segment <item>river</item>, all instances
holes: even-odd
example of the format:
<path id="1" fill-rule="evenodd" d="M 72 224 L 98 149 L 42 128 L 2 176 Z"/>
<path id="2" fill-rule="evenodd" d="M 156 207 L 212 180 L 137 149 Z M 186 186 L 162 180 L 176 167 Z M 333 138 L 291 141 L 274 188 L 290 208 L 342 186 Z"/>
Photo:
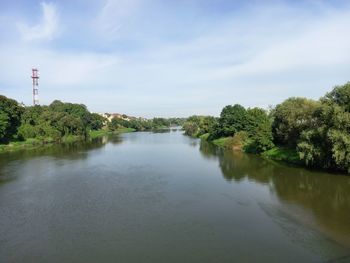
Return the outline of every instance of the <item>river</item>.
<path id="1" fill-rule="evenodd" d="M 221 262 L 350 262 L 350 176 L 330 174 L 277 164 L 263 159 L 258 156 L 221 150 L 210 144 L 183 135 L 181 131 L 174 130 L 161 133 L 138 132 L 99 138 L 90 142 L 49 146 L 41 149 L 0 154 L 0 262 L 163 262 Z"/>

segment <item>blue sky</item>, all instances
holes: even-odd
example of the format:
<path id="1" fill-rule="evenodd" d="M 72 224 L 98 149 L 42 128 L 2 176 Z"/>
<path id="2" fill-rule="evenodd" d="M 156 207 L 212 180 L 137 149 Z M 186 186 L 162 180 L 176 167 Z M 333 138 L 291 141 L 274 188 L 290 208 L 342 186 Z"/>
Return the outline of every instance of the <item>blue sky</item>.
<path id="1" fill-rule="evenodd" d="M 118 112 L 139 116 L 187 116 L 193 114 L 203 114 L 218 115 L 225 105 L 239 103 L 246 107 L 275 105 L 290 96 L 300 96 L 318 99 L 335 85 L 343 84 L 350 80 L 350 1 L 332 1 L 302 0 L 286 1 L 185 0 L 129 0 L 23 1 L 0 1 L 0 93 L 29 105 L 31 104 L 31 67 L 39 68 L 40 80 L 39 92 L 41 104 L 48 104 L 55 99 L 86 104 L 92 112 Z"/>

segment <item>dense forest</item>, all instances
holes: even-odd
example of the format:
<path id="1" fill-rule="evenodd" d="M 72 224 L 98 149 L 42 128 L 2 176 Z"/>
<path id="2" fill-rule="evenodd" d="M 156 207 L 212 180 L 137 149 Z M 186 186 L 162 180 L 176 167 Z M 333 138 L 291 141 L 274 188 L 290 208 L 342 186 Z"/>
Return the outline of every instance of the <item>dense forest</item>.
<path id="1" fill-rule="evenodd" d="M 96 113 L 90 113 L 84 104 L 64 103 L 57 100 L 46 106 L 39 106 L 39 105 L 27 107 L 20 105 L 17 101 L 0 95 L 0 144 L 4 145 L 15 142 L 44 143 L 53 142 L 70 141 L 89 138 L 96 131 L 108 132 L 120 131 L 126 128 L 130 131 L 137 131 L 154 130 L 167 128 L 171 125 L 181 125 L 185 119 L 177 118 L 169 118 L 171 119 L 160 118 L 146 119 L 133 117 L 124 119 L 122 118 L 114 118 L 110 121 Z"/>
<path id="2" fill-rule="evenodd" d="M 310 167 L 350 172 L 350 82 L 344 85 L 334 87 L 332 91 L 317 100 L 295 97 L 289 98 L 268 111 L 260 108 L 245 108 L 239 104 L 229 105 L 223 108 L 219 118 L 208 116 L 192 116 L 188 118 L 183 127 L 187 135 L 201 138 L 222 146 L 253 153 L 260 153 L 271 158 L 305 165 Z"/>

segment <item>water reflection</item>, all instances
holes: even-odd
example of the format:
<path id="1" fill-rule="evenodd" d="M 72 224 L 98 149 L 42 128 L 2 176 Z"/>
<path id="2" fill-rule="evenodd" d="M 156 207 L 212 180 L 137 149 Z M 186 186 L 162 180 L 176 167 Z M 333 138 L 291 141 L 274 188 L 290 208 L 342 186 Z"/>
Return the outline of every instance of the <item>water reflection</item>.
<path id="1" fill-rule="evenodd" d="M 296 208 L 302 208 L 312 213 L 312 221 L 303 222 L 310 225 L 316 224 L 318 229 L 342 243 L 346 243 L 350 248 L 350 179 L 348 176 L 323 173 L 277 164 L 254 155 L 250 155 L 239 152 L 227 151 L 219 149 L 213 145 L 203 141 L 200 145 L 200 151 L 203 157 L 210 159 L 217 159 L 224 178 L 229 181 L 239 182 L 245 179 L 261 184 L 267 184 L 278 199 L 282 202 L 296 205 Z"/>
<path id="2" fill-rule="evenodd" d="M 169 128 L 162 128 L 160 129 L 156 129 L 152 130 L 152 133 L 170 133 L 171 131 L 171 129 Z"/>
<path id="3" fill-rule="evenodd" d="M 0 209 L 0 262 L 114 262 L 116 257 L 122 262 L 139 262 L 146 258 L 151 262 L 312 262 L 323 259 L 333 259 L 344 255 L 344 245 L 349 237 L 348 215 L 349 211 L 349 177 L 331 175 L 278 165 L 262 159 L 257 156 L 221 150 L 210 144 L 183 135 L 179 132 L 156 134 L 149 132 L 139 132 L 101 138 L 89 142 L 53 146 L 44 149 L 0 155 L 0 178 L 11 178 L 16 180 L 1 184 L 0 199 L 3 204 Z M 320 230 L 328 235 L 329 239 L 310 228 Z M 334 244 L 333 240 L 337 240 L 341 245 Z"/>
<path id="4" fill-rule="evenodd" d="M 103 145 L 107 143 L 108 142 L 109 142 L 115 145 L 120 144 L 123 142 L 122 138 L 120 136 L 110 135 L 111 136 L 106 136 L 102 137 L 102 143 Z"/>
<path id="5" fill-rule="evenodd" d="M 95 150 L 101 148 L 105 146 L 108 141 L 114 144 L 120 144 L 123 140 L 118 136 L 111 136 L 109 137 L 101 137 L 92 139 L 88 141 L 46 145 L 48 146 L 41 147 L 34 149 L 25 149 L 13 152 L 1 153 L 0 156 L 0 183 L 10 181 L 16 177 L 11 168 L 13 165 L 17 166 L 24 163 L 28 160 L 38 157 L 42 158 L 47 157 L 53 157 L 58 159 L 67 160 L 82 160 L 87 158 L 89 154 L 88 151 Z"/>

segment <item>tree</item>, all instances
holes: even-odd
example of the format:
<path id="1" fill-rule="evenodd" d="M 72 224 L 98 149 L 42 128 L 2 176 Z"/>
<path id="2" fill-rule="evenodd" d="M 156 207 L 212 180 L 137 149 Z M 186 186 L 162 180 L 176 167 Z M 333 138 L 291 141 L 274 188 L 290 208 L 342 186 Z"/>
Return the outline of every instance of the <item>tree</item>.
<path id="1" fill-rule="evenodd" d="M 229 105 L 223 108 L 223 109 L 220 115 L 219 123 L 221 124 L 223 136 L 231 136 L 235 134 L 236 132 L 244 130 L 244 129 L 246 125 L 246 111 L 244 107 L 238 104 L 236 104 L 233 106 Z"/>
<path id="2" fill-rule="evenodd" d="M 306 128 L 301 134 L 300 142 L 298 144 L 297 148 L 300 158 L 304 161 L 307 166 L 320 167 L 320 168 L 344 170 L 350 172 L 350 110 L 349 105 L 350 101 L 349 97 L 350 91 L 350 85 L 348 83 L 343 86 L 337 86 L 329 93 L 321 99 L 322 104 L 314 111 L 313 118 L 313 123 Z"/>
<path id="3" fill-rule="evenodd" d="M 158 129 L 168 127 L 170 126 L 170 124 L 169 120 L 168 120 L 164 118 L 153 118 L 152 123 L 152 127 L 153 125 L 152 129 Z"/>
<path id="4" fill-rule="evenodd" d="M 169 118 L 169 123 L 170 121 L 171 126 L 182 126 L 186 120 L 185 118 Z"/>
<path id="5" fill-rule="evenodd" d="M 88 111 L 86 106 L 82 104 L 66 103 L 61 102 L 61 101 L 56 100 L 50 104 L 49 107 L 52 111 L 59 112 L 65 112 L 69 114 L 73 115 L 78 118 L 83 122 L 84 126 L 91 126 L 91 113 Z"/>
<path id="6" fill-rule="evenodd" d="M 90 125 L 92 130 L 96 130 L 103 129 L 101 128 L 105 125 L 104 124 L 107 120 L 107 119 L 100 115 L 96 113 L 92 113 L 91 116 L 91 123 Z"/>
<path id="7" fill-rule="evenodd" d="M 327 103 L 330 104 L 334 103 L 338 105 L 343 108 L 344 108 L 345 111 L 350 112 L 350 82 L 348 82 L 344 85 L 340 86 L 335 86 L 332 91 L 326 94 L 321 100 L 323 103 Z"/>
<path id="8" fill-rule="evenodd" d="M 48 110 L 48 108 L 44 106 L 36 105 L 37 106 L 33 106 L 25 107 L 24 111 L 21 117 L 21 123 L 24 124 L 28 124 L 33 125 L 37 124 L 43 111 Z"/>
<path id="9" fill-rule="evenodd" d="M 304 98 L 297 98 L 293 97 L 286 100 L 282 103 L 276 106 L 271 113 L 273 118 L 272 129 L 275 142 L 279 144 L 286 145 L 293 147 L 297 146 L 298 141 L 303 130 L 311 126 L 314 121 L 313 114 L 316 109 L 319 105 L 319 102 L 311 100 Z"/>
<path id="10" fill-rule="evenodd" d="M 217 122 L 215 117 L 209 116 L 200 116 L 194 115 L 189 117 L 188 117 L 184 124 L 183 125 L 183 129 L 185 130 L 185 134 L 190 136 L 197 137 L 198 137 L 206 133 L 212 133 L 215 125 Z"/>
<path id="11" fill-rule="evenodd" d="M 271 121 L 265 110 L 258 108 L 247 109 L 247 121 L 245 129 L 250 139 L 250 141 L 246 148 L 247 151 L 257 153 L 265 151 L 270 149 L 274 146 L 272 132 Z"/>
<path id="12" fill-rule="evenodd" d="M 218 121 L 218 124 L 213 127 L 214 132 L 213 137 L 213 138 L 224 137 L 232 136 L 237 132 L 244 130 L 246 126 L 246 111 L 244 107 L 238 104 L 232 105 L 234 106 L 229 105 L 224 107 L 220 115 L 220 117 Z"/>
<path id="13" fill-rule="evenodd" d="M 185 133 L 186 135 L 194 137 L 198 135 L 197 134 L 199 130 L 199 126 L 196 122 L 186 121 L 183 126 L 183 128 L 185 131 Z"/>
<path id="14" fill-rule="evenodd" d="M 208 133 L 210 134 L 211 133 L 214 131 L 214 128 L 217 122 L 217 119 L 215 117 L 209 116 L 204 116 L 201 120 L 199 126 L 200 124 L 200 135 Z"/>
<path id="15" fill-rule="evenodd" d="M 18 102 L 12 99 L 10 99 L 4 96 L 0 95 L 0 142 L 2 143 L 6 143 L 10 141 L 17 133 L 18 128 L 20 124 L 20 122 L 21 116 L 24 110 L 23 107 L 19 106 Z"/>
<path id="16" fill-rule="evenodd" d="M 41 106 L 27 107 L 22 115 L 21 124 L 18 134 L 22 139 L 35 138 L 43 139 L 48 138 L 56 140 L 60 140 L 63 136 L 74 135 L 87 137 L 89 129 L 100 129 L 105 119 L 97 114 L 91 114 L 87 109 L 85 105 L 80 104 L 66 103 L 56 100 L 48 106 Z"/>

